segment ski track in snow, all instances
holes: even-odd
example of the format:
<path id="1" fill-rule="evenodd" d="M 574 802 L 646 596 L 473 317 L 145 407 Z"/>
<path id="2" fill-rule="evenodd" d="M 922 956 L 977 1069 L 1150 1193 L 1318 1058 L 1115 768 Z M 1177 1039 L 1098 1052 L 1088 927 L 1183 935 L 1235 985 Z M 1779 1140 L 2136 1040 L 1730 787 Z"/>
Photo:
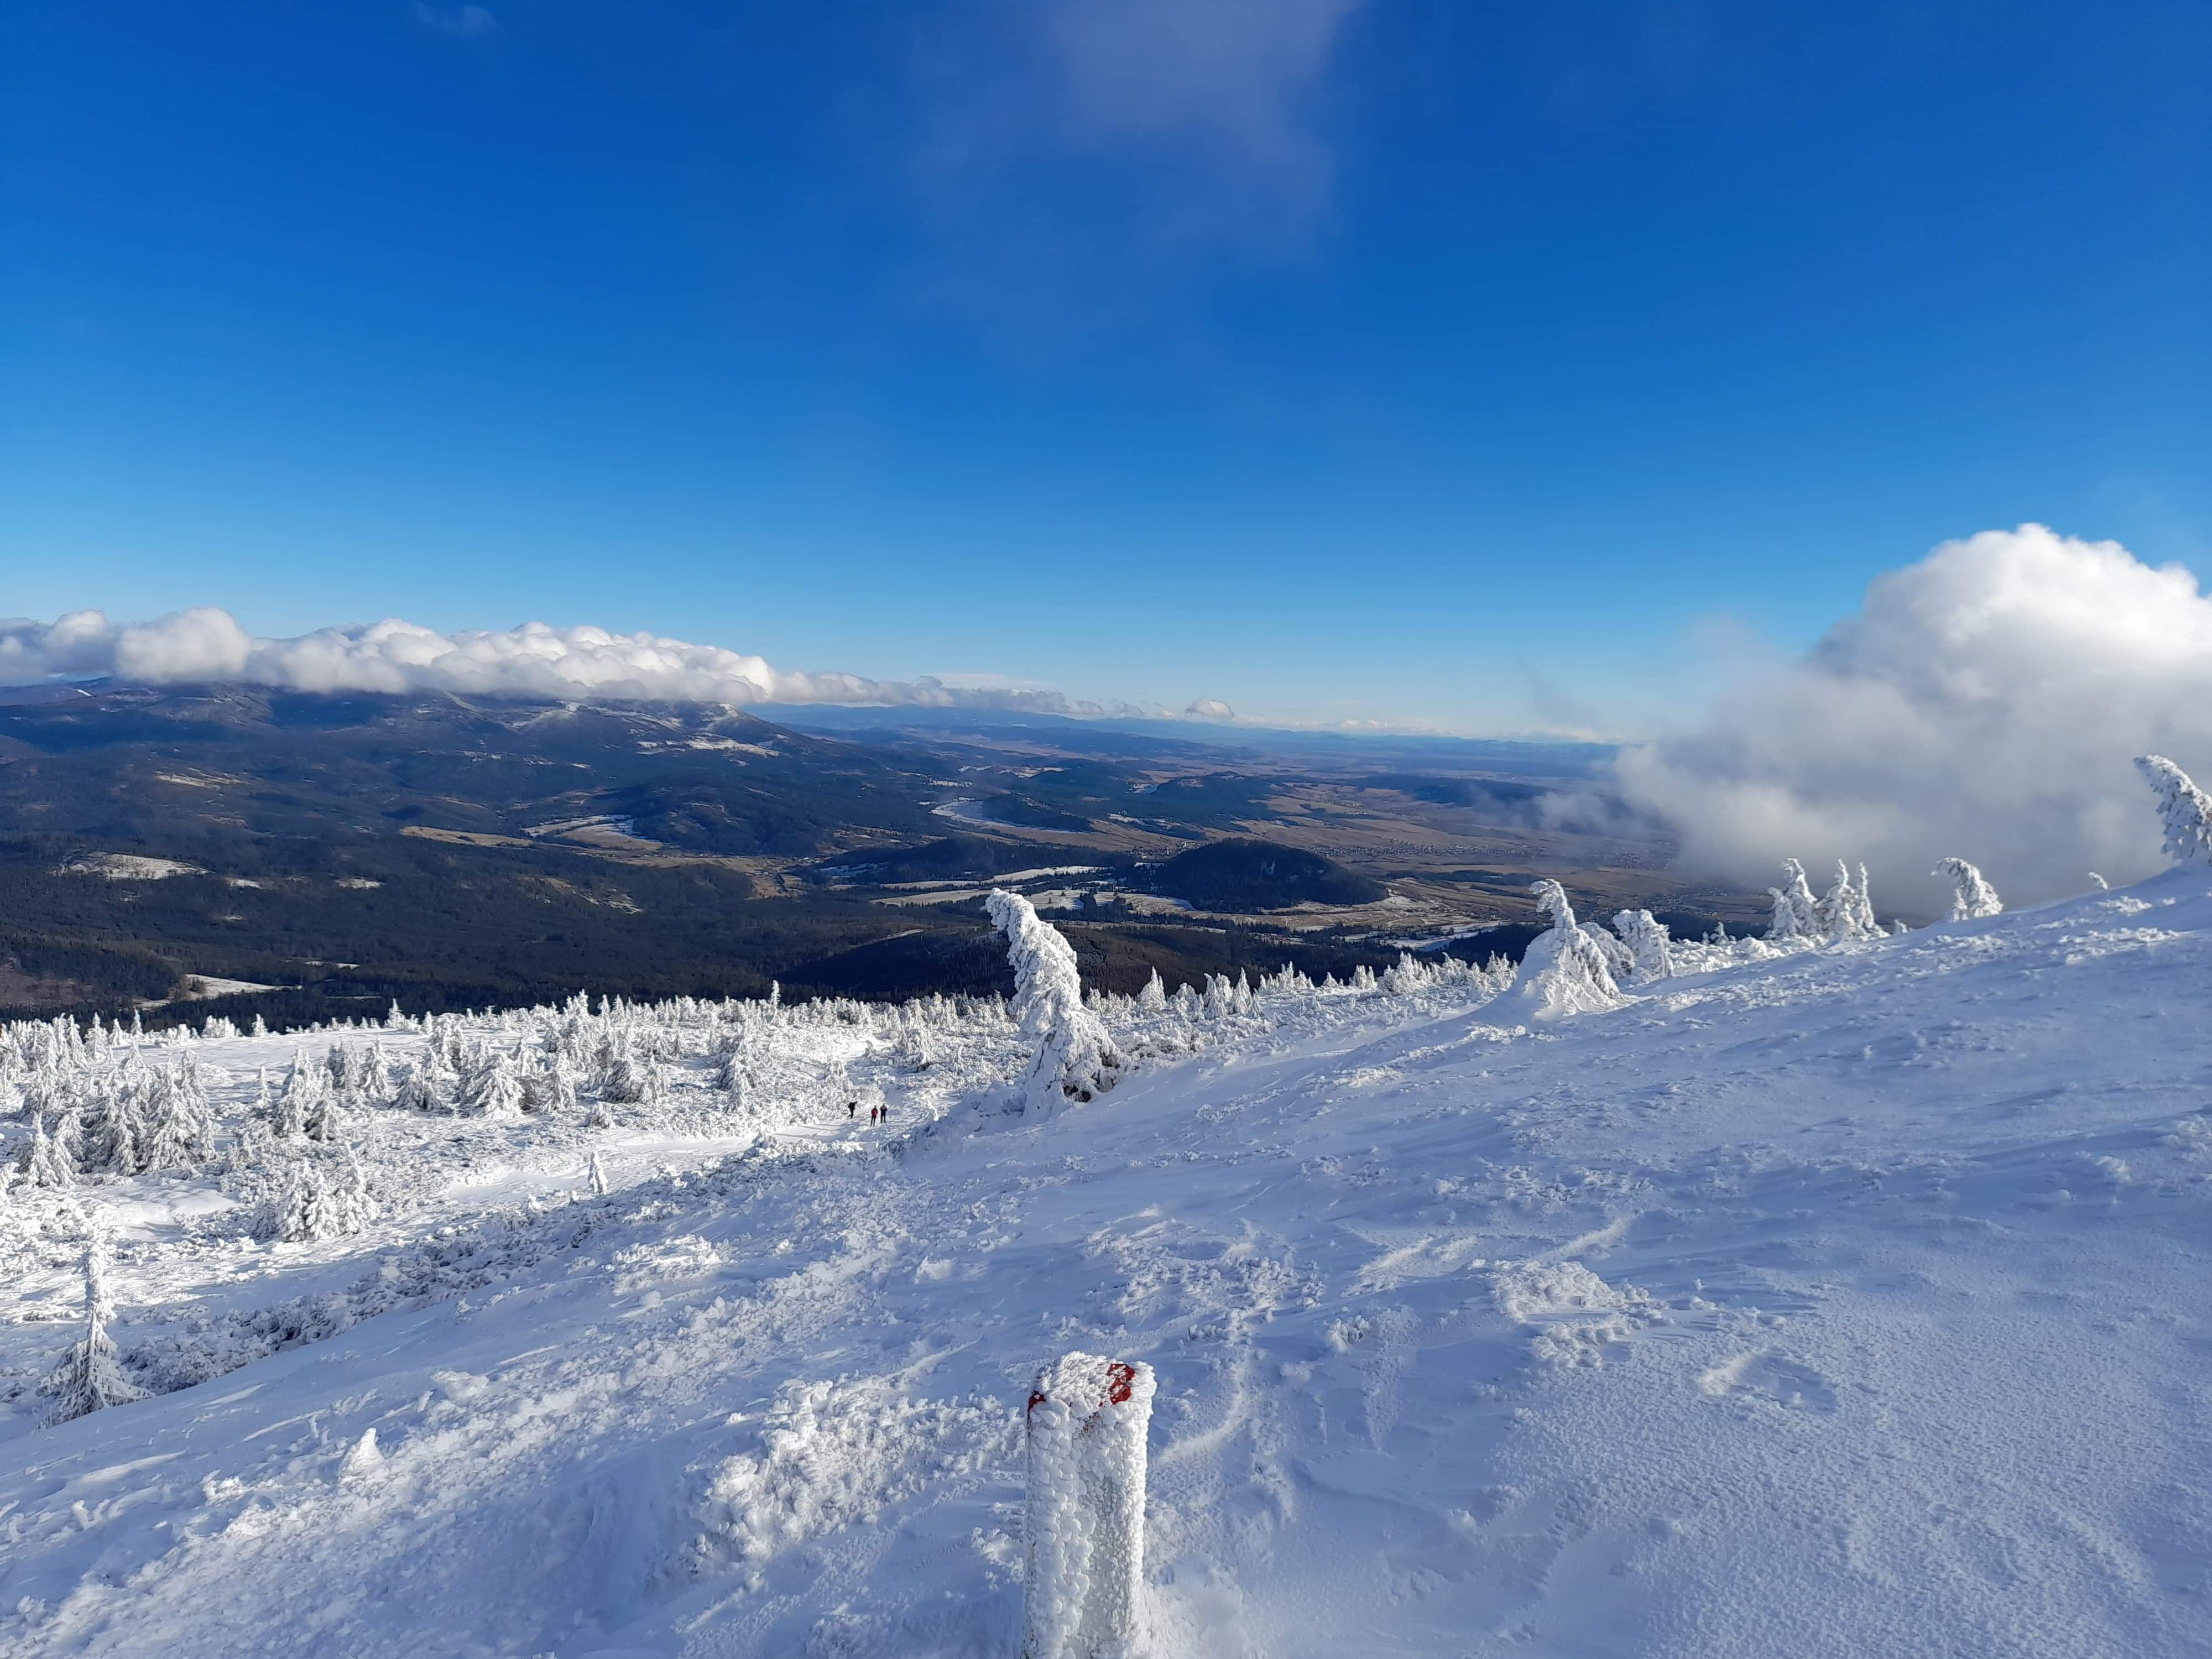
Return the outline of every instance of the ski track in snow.
<path id="1" fill-rule="evenodd" d="M 79 1196 L 132 1200 L 115 1280 L 125 1354 L 291 1298 L 340 1293 L 404 1262 L 410 1293 L 188 1388 L 45 1430 L 27 1393 L 0 1419 L 0 1652 L 46 1655 L 1012 1655 L 1020 1634 L 1020 1406 L 1038 1366 L 1072 1348 L 1148 1360 L 1158 1370 L 1148 1520 L 1156 1651 L 1164 1655 L 2179 1656 L 2212 1652 L 2212 882 L 2182 870 L 2134 890 L 1659 985 L 1621 1009 L 1518 1031 L 1449 998 L 1370 998 L 1227 1026 L 1196 1056 L 1147 1061 L 1115 1092 L 1042 1122 L 975 1113 L 1009 1088 L 1021 1055 L 986 1042 L 884 1088 L 901 1106 L 896 1152 L 824 1108 L 722 1141 L 636 1127 L 489 1142 L 432 1119 L 417 1190 L 370 1234 L 319 1246 L 258 1246 L 208 1226 L 206 1186 L 148 1178 Z M 76 1332 L 75 1224 L 62 1204 L 14 1195 L 0 1240 L 20 1261 L 0 1361 L 18 1382 L 40 1375 Z M 238 1039 L 196 1051 L 245 1079 L 293 1044 Z M 587 1146 L 607 1146 L 618 1188 L 602 1200 L 578 1190 Z"/>

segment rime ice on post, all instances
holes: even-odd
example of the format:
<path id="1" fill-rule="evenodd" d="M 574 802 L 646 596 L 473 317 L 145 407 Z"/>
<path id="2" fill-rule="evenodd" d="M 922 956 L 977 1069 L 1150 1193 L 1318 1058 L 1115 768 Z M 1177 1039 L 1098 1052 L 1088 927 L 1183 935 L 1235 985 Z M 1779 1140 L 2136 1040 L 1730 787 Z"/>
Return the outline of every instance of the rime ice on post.
<path id="1" fill-rule="evenodd" d="M 1156 1383 L 1151 1366 L 1077 1352 L 1066 1356 L 1041 1374 L 1028 1404 L 1024 1659 L 1122 1659 L 1140 1650 L 1145 1501 L 1148 1422 Z"/>

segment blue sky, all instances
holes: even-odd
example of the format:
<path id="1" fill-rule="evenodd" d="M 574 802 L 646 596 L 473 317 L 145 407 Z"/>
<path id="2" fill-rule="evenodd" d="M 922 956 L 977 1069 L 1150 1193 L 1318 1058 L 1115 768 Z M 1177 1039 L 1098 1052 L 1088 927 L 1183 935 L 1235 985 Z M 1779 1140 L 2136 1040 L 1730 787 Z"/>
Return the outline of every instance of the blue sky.
<path id="1" fill-rule="evenodd" d="M 2033 520 L 2203 568 L 2212 562 L 2212 8 L 2194 4 L 1446 3 L 1444 0 L 908 0 L 902 4 L 83 4 L 12 8 L 0 27 L 0 612 L 40 617 L 91 605 L 126 618 L 216 603 L 264 634 L 396 614 L 441 629 L 591 623 L 742 647 L 783 665 L 872 674 L 989 673 L 1176 707 L 1202 696 L 1280 719 L 1635 732 L 1698 690 L 1747 636 L 1795 649 L 1855 605 L 1868 579 L 1948 538 Z"/>

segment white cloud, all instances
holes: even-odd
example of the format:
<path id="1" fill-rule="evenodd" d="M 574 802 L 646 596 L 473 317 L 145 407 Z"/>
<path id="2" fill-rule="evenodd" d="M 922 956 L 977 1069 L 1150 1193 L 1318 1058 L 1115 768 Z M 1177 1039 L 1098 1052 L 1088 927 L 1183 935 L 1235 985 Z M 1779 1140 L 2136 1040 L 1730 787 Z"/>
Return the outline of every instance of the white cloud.
<path id="1" fill-rule="evenodd" d="M 1178 167 L 1204 168 L 1229 186 L 1263 191 L 1275 209 L 1310 215 L 1326 202 L 1332 169 L 1329 151 L 1314 128 L 1310 102 L 1343 26 L 1362 0 L 1127 0 L 1107 5 L 1091 0 L 1052 0 L 1036 12 L 1062 141 L 1076 149 L 1148 149 L 1171 154 Z"/>
<path id="2" fill-rule="evenodd" d="M 955 298 L 975 284 L 975 300 L 1001 316 L 1010 291 L 1048 312 L 1063 305 L 1072 318 L 1123 304 L 1135 272 L 1159 273 L 1218 250 L 1273 255 L 1303 251 L 1332 206 L 1336 163 L 1326 126 L 1328 79 L 1347 24 L 1368 0 L 953 0 L 924 10 L 913 33 L 921 127 L 910 161 L 951 265 L 936 285 Z"/>
<path id="3" fill-rule="evenodd" d="M 1085 714 L 1128 711 L 1073 702 L 1051 689 L 1011 682 L 957 685 L 927 676 L 913 682 L 880 681 L 841 672 L 803 672 L 777 669 L 758 656 L 641 633 L 621 635 L 592 626 L 558 629 L 536 623 L 502 631 L 467 631 L 449 635 L 394 618 L 366 626 L 334 627 L 293 638 L 253 638 L 224 610 L 200 606 L 143 624 L 114 624 L 99 611 L 75 611 L 50 623 L 0 619 L 0 684 L 29 684 L 52 676 L 107 677 L 140 684 L 245 683 L 311 692 L 452 692 L 467 695 L 562 699 L 664 700 L 750 705 L 769 702 L 961 706 Z"/>
<path id="4" fill-rule="evenodd" d="M 1234 710 L 1229 704 L 1218 698 L 1200 698 L 1191 702 L 1184 712 L 1187 716 L 1210 721 L 1230 721 L 1235 719 Z"/>
<path id="5" fill-rule="evenodd" d="M 498 27 L 496 19 L 489 10 L 477 4 L 465 4 L 450 11 L 416 0 L 411 9 L 418 21 L 427 27 L 441 32 L 466 37 L 479 37 L 491 33 Z"/>
<path id="6" fill-rule="evenodd" d="M 1702 728 L 1624 752 L 1618 767 L 1626 794 L 1680 827 L 1692 866 L 1765 885 L 1779 856 L 1864 858 L 1878 875 L 1877 899 L 1928 908 L 1936 889 L 1924 875 L 1939 856 L 1957 854 L 1984 866 L 2009 901 L 2085 890 L 2090 868 L 2131 880 L 2162 866 L 2154 813 L 2130 758 L 2147 750 L 2166 753 L 2202 776 L 2212 773 L 2212 601 L 2182 566 L 2148 567 L 2116 543 L 2087 543 L 2031 525 L 1946 544 L 1917 563 L 1875 580 L 1859 613 L 1836 624 L 1804 659 L 1753 672 L 1723 696 Z"/>

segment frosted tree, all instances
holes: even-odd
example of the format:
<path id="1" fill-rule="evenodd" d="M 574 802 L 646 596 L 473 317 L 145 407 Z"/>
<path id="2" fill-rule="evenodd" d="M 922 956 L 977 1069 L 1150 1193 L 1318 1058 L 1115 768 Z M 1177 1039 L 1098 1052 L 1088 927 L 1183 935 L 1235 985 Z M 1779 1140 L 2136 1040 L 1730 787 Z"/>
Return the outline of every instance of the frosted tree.
<path id="1" fill-rule="evenodd" d="M 427 1113 L 443 1113 L 450 1110 L 459 1081 L 447 1063 L 437 1043 L 429 1042 L 396 1093 L 397 1103 L 404 1108 Z"/>
<path id="2" fill-rule="evenodd" d="M 1164 981 L 1156 967 L 1152 971 L 1148 981 L 1139 994 L 1136 1003 L 1139 1011 L 1148 1015 L 1165 1013 L 1167 1007 L 1167 996 Z"/>
<path id="3" fill-rule="evenodd" d="M 1621 938 L 1595 923 L 1581 923 L 1579 928 L 1604 959 L 1608 970 L 1618 985 L 1633 972 L 1634 960 L 1632 953 Z"/>
<path id="4" fill-rule="evenodd" d="M 1532 884 L 1540 910 L 1551 917 L 1553 927 L 1529 943 L 1515 983 L 1515 994 L 1540 1018 L 1603 1011 L 1618 1006 L 1623 1000 L 1604 952 L 1577 921 L 1571 905 L 1559 883 L 1546 878 Z"/>
<path id="5" fill-rule="evenodd" d="M 748 1043 L 742 1033 L 726 1042 L 719 1053 L 714 1074 L 714 1085 L 717 1091 L 730 1097 L 736 1107 L 741 1109 L 750 1084 Z"/>
<path id="6" fill-rule="evenodd" d="M 335 1092 L 326 1089 L 315 1097 L 306 1110 L 300 1132 L 304 1139 L 319 1144 L 332 1144 L 343 1139 L 343 1131 L 340 1097 Z"/>
<path id="7" fill-rule="evenodd" d="M 1622 911 L 1615 915 L 1613 926 L 1630 957 L 1630 981 L 1640 984 L 1674 976 L 1671 934 L 1666 925 L 1658 921 L 1648 910 Z"/>
<path id="8" fill-rule="evenodd" d="M 142 1167 L 149 1170 L 194 1169 L 204 1154 L 212 1130 L 212 1119 L 196 1071 L 177 1066 L 157 1076 L 146 1112 Z"/>
<path id="9" fill-rule="evenodd" d="M 136 1077 L 104 1087 L 93 1117 L 88 1161 L 93 1167 L 121 1175 L 135 1174 L 145 1166 L 142 1148 L 146 1136 L 149 1112 Z"/>
<path id="10" fill-rule="evenodd" d="M 1038 1045 L 1025 1079 L 1025 1104 L 1035 1109 L 1052 1109 L 1066 1102 L 1087 1102 L 1115 1086 L 1128 1063 L 1099 1019 L 1084 1006 L 1077 956 L 1063 934 L 1040 918 L 1026 897 L 999 889 L 986 900 L 989 917 L 1007 939 L 1017 984 L 1012 1012 L 1023 1033 Z"/>
<path id="11" fill-rule="evenodd" d="M 490 1118 L 507 1120 L 521 1116 L 526 1104 L 524 1087 L 512 1068 L 504 1050 L 485 1047 L 471 1056 L 471 1067 L 464 1080 L 460 1101 L 466 1109 Z"/>
<path id="12" fill-rule="evenodd" d="M 1975 866 L 1959 857 L 1948 857 L 1941 860 L 1931 874 L 1952 880 L 1955 890 L 1949 919 L 1954 921 L 1992 917 L 2002 913 L 2003 907 L 1997 893 Z"/>
<path id="13" fill-rule="evenodd" d="M 47 1133 L 44 1112 L 33 1113 L 33 1133 L 23 1150 L 17 1166 L 27 1187 L 62 1191 L 75 1186 L 76 1165 L 65 1141 L 59 1136 Z"/>
<path id="14" fill-rule="evenodd" d="M 542 1067 L 525 1079 L 525 1094 L 526 1109 L 536 1113 L 564 1115 L 577 1109 L 578 1097 L 574 1077 L 565 1058 L 556 1050 L 548 1055 Z"/>
<path id="15" fill-rule="evenodd" d="M 1870 882 L 1866 866 L 1862 862 L 1857 868 L 1857 879 L 1853 892 L 1853 926 L 1855 938 L 1879 938 L 1884 936 L 1883 930 L 1876 916 L 1870 897 Z"/>
<path id="16" fill-rule="evenodd" d="M 296 1049 L 284 1090 L 276 1105 L 276 1133 L 285 1139 L 299 1139 L 307 1134 L 308 1114 L 329 1092 L 327 1072 L 310 1063 L 304 1049 Z"/>
<path id="17" fill-rule="evenodd" d="M 1783 860 L 1782 868 L 1787 880 L 1784 887 L 1768 889 L 1773 902 L 1772 917 L 1767 938 L 1774 943 L 1811 942 L 1821 936 L 1817 902 L 1812 892 L 1802 863 L 1793 857 Z"/>
<path id="18" fill-rule="evenodd" d="M 2135 763 L 2157 796 L 2163 829 L 2163 851 L 2179 865 L 2212 865 L 2212 799 L 2176 763 L 2162 756 L 2148 755 L 2137 757 Z"/>
<path id="19" fill-rule="evenodd" d="M 1881 933 L 1872 909 L 1865 867 L 1861 864 L 1856 883 L 1847 865 L 1840 858 L 1837 862 L 1835 884 L 1819 902 L 1814 918 L 1820 939 L 1831 944 L 1880 937 Z"/>
<path id="20" fill-rule="evenodd" d="M 332 1194 L 333 1220 L 337 1232 L 348 1235 L 359 1232 L 375 1218 L 379 1210 L 369 1188 L 367 1173 L 353 1146 L 346 1148 L 347 1177 L 344 1184 Z"/>
<path id="21" fill-rule="evenodd" d="M 84 1261 L 86 1333 L 70 1350 L 43 1382 L 40 1391 L 55 1400 L 46 1420 L 51 1425 L 67 1422 L 108 1407 L 143 1400 L 148 1396 L 125 1375 L 116 1346 L 106 1329 L 114 1312 L 107 1280 L 107 1243 L 104 1226 L 96 1222 L 88 1241 Z"/>
<path id="22" fill-rule="evenodd" d="M 365 1170 L 349 1147 L 347 1176 L 343 1182 L 332 1182 L 318 1157 L 301 1158 L 291 1165 L 283 1190 L 273 1200 L 264 1226 L 281 1243 L 322 1242 L 356 1233 L 374 1217 L 376 1207 L 368 1188 Z"/>
<path id="23" fill-rule="evenodd" d="M 653 1061 L 640 1056 L 630 1032 L 624 1028 L 611 1035 L 603 1052 L 598 1082 L 598 1091 L 604 1101 L 622 1103 L 635 1103 L 646 1101 L 653 1090 Z"/>
<path id="24" fill-rule="evenodd" d="M 587 1167 L 587 1181 L 592 1194 L 605 1196 L 610 1190 L 610 1185 L 600 1152 L 595 1148 L 590 1154 Z"/>
<path id="25" fill-rule="evenodd" d="M 394 1092 L 394 1082 L 388 1055 L 381 1041 L 372 1042 L 369 1048 L 363 1084 L 364 1091 L 372 1098 L 377 1100 L 389 1099 Z"/>

